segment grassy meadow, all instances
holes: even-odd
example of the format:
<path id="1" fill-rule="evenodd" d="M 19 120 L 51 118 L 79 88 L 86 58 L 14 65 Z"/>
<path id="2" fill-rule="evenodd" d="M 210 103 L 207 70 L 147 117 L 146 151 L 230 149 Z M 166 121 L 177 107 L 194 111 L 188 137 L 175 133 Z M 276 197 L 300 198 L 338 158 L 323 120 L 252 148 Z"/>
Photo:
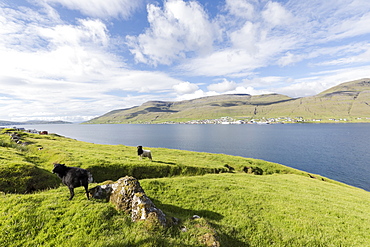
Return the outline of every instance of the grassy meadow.
<path id="1" fill-rule="evenodd" d="M 0 242 L 3 246 L 211 246 L 212 240 L 216 240 L 223 246 L 366 246 L 370 241 L 370 193 L 317 175 L 315 179 L 309 177 L 307 173 L 278 164 L 254 159 L 218 154 L 202 153 L 160 148 L 151 148 L 154 162 L 144 159 L 140 161 L 136 154 L 136 148 L 122 145 L 102 145 L 82 142 L 56 135 L 40 135 L 21 132 L 21 142 L 28 142 L 27 147 L 12 142 L 8 134 L 14 132 L 5 128 L 0 135 L 0 208 Z M 119 178 L 128 175 L 138 178 L 147 195 L 168 217 L 175 217 L 181 220 L 179 224 L 164 228 L 144 222 L 132 222 L 129 216 L 116 210 L 110 203 L 100 200 L 87 200 L 82 187 L 75 189 L 75 199 L 68 201 L 69 191 L 51 171 L 55 162 L 64 163 L 69 166 L 77 166 L 90 170 L 98 183 Z M 235 169 L 231 172 L 225 165 L 231 166 Z M 199 219 L 189 219 L 194 215 L 199 215 Z M 96 185 L 90 184 L 90 188 Z"/>

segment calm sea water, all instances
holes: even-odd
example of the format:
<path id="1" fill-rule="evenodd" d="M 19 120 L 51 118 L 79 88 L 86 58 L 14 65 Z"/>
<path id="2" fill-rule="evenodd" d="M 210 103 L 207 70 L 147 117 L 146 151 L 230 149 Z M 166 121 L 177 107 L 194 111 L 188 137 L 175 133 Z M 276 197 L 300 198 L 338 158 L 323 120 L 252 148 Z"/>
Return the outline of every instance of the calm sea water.
<path id="1" fill-rule="evenodd" d="M 115 145 L 120 144 L 131 146 L 143 145 L 145 147 L 159 147 L 213 153 L 220 153 L 261 159 L 278 163 L 312 173 L 318 174 L 333 179 L 370 191 L 370 124 L 287 124 L 265 125 L 103 125 L 91 125 L 70 124 L 66 125 L 35 125 L 21 126 L 30 129 L 45 130 L 78 140 L 94 143 Z"/>

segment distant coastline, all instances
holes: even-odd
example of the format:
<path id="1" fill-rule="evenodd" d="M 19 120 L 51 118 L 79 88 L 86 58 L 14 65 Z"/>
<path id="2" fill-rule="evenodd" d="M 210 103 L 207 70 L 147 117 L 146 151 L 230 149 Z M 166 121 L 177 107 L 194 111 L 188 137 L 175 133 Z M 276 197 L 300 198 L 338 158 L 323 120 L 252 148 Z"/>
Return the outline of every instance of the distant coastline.
<path id="1" fill-rule="evenodd" d="M 52 121 L 36 120 L 32 120 L 23 122 L 9 121 L 0 120 L 0 126 L 4 126 L 19 125 L 31 125 L 48 124 L 72 124 L 72 122 L 60 121 L 61 120 L 56 121 Z"/>
<path id="2" fill-rule="evenodd" d="M 349 120 L 345 118 L 335 119 L 336 118 L 322 119 L 313 119 L 293 118 L 289 117 L 267 118 L 258 119 L 240 120 L 229 117 L 221 117 L 223 118 L 214 119 L 192 120 L 184 122 L 166 121 L 168 122 L 158 123 L 144 122 L 139 124 L 223 124 L 221 125 L 235 124 L 239 125 L 240 124 L 281 124 L 304 123 L 360 123 L 370 123 L 370 117 L 362 118 L 357 118 L 354 120 Z M 111 122 L 110 124 L 115 124 Z"/>

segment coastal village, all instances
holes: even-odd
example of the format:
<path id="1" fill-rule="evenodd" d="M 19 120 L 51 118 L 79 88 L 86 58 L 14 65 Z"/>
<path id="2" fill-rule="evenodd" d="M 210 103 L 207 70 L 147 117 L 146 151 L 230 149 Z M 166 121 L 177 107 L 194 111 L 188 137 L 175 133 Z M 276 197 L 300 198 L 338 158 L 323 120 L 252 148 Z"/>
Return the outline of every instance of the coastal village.
<path id="1" fill-rule="evenodd" d="M 216 124 L 229 125 L 252 124 L 264 125 L 267 124 L 278 124 L 301 123 L 331 123 L 355 122 L 353 121 L 346 118 L 341 118 L 337 119 L 333 118 L 325 119 L 305 119 L 302 117 L 291 118 L 291 117 L 264 118 L 258 119 L 245 119 L 241 120 L 239 119 L 235 119 L 231 117 L 226 116 L 221 118 L 213 119 L 189 120 L 190 121 L 181 122 L 169 121 L 157 123 L 149 122 L 141 122 L 141 124 Z M 47 131 L 30 130 L 26 130 L 23 128 L 12 127 L 20 131 L 25 131 L 31 133 L 43 134 L 47 134 Z M 362 122 L 370 122 L 370 117 L 364 117 L 362 118 L 355 118 L 355 121 Z M 0 129 L 6 128 L 4 124 L 2 128 L 0 124 Z M 114 124 L 114 121 L 110 121 L 109 123 Z M 71 123 L 62 123 L 65 124 L 73 124 Z M 116 122 L 117 125 L 121 122 Z"/>
<path id="2" fill-rule="evenodd" d="M 237 120 L 231 117 L 220 117 L 222 118 L 215 119 L 193 120 L 188 121 L 184 122 L 178 122 L 170 121 L 162 123 L 163 124 L 222 124 L 226 125 L 231 124 L 274 124 L 297 123 L 301 123 L 324 122 L 348 122 L 349 120 L 345 118 L 336 119 L 332 118 L 329 119 L 325 121 L 321 119 L 305 119 L 302 117 L 292 118 L 288 117 L 268 118 L 257 119 L 243 120 Z M 360 118 L 355 119 L 360 121 L 364 120 Z M 366 118 L 366 120 L 370 120 L 370 118 Z"/>

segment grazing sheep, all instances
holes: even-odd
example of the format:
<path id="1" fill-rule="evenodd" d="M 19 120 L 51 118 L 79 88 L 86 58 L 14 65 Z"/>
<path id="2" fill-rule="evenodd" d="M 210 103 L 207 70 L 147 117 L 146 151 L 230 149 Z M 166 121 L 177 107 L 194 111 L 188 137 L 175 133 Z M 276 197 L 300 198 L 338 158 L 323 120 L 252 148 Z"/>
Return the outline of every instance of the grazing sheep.
<path id="1" fill-rule="evenodd" d="M 227 168 L 228 170 L 229 168 L 229 172 L 234 172 L 235 169 L 227 164 L 226 164 L 223 166 Z"/>
<path id="2" fill-rule="evenodd" d="M 67 186 L 69 188 L 70 192 L 70 196 L 69 201 L 70 199 L 71 201 L 74 196 L 74 188 L 82 186 L 85 188 L 86 195 L 89 200 L 88 183 L 92 181 L 92 177 L 91 173 L 84 169 L 75 167 L 68 167 L 64 165 L 66 164 L 62 164 L 54 163 L 54 168 L 52 172 L 57 174 L 61 179 L 63 184 Z"/>
<path id="3" fill-rule="evenodd" d="M 143 150 L 142 146 L 137 146 L 137 149 L 138 155 L 140 158 L 141 161 L 142 159 L 142 157 L 148 157 L 152 162 L 152 158 L 151 151 L 149 150 Z"/>
<path id="4" fill-rule="evenodd" d="M 15 133 L 11 134 L 10 140 L 11 139 L 13 141 L 18 142 L 21 138 L 21 136 L 19 134 Z"/>

